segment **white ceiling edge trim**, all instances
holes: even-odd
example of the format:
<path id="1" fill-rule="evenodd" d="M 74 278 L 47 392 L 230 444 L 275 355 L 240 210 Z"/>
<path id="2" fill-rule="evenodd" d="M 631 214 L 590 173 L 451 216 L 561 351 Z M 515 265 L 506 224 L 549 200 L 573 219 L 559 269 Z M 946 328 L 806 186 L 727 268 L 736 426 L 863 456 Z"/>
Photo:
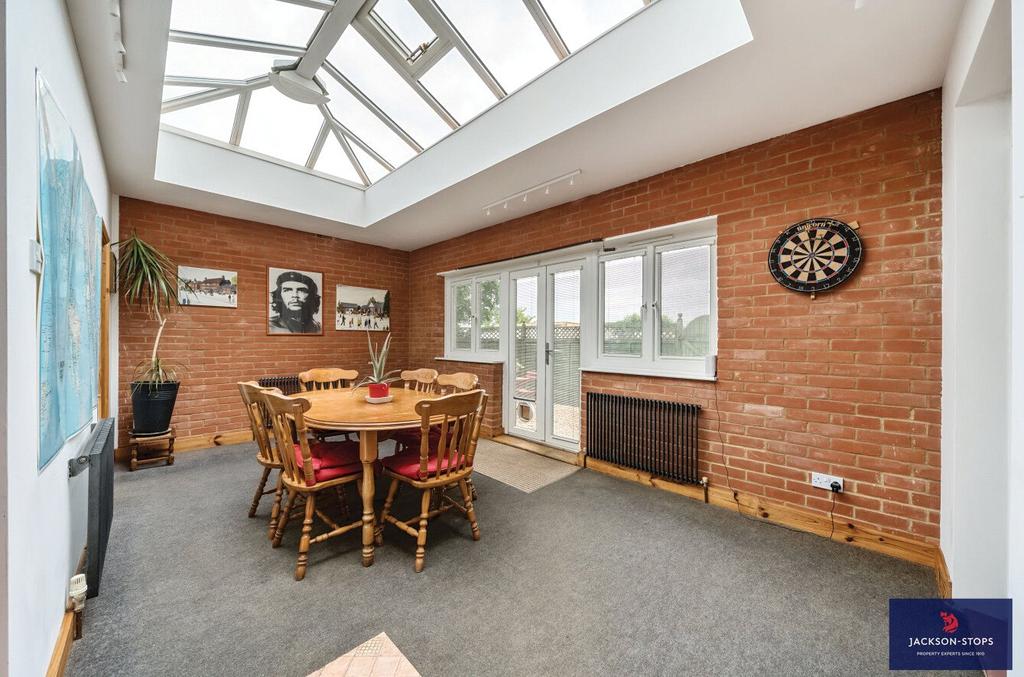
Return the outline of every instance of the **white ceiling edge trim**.
<path id="1" fill-rule="evenodd" d="M 645 9 L 506 99 L 368 189 L 366 221 L 372 224 L 496 165 L 750 42 L 753 36 L 740 0 L 662 0 Z M 502 196 L 481 196 L 481 203 Z"/>
<path id="2" fill-rule="evenodd" d="M 466 124 L 366 189 L 358 188 L 273 160 L 165 130 L 159 132 L 154 179 L 221 196 L 259 203 L 364 229 L 731 51 L 751 41 L 752 34 L 740 0 L 662 0 L 645 9 Z"/>
<path id="3" fill-rule="evenodd" d="M 343 178 L 333 175 L 302 165 L 261 153 L 244 147 L 238 146 L 170 125 L 161 122 L 159 131 L 192 139 L 267 162 L 322 178 L 342 185 L 365 191 L 365 186 Z"/>
<path id="4" fill-rule="evenodd" d="M 320 218 L 351 226 L 365 227 L 361 219 L 364 209 L 365 190 L 274 162 L 270 162 L 173 132 L 161 130 L 159 134 L 154 180 L 204 192 Z"/>

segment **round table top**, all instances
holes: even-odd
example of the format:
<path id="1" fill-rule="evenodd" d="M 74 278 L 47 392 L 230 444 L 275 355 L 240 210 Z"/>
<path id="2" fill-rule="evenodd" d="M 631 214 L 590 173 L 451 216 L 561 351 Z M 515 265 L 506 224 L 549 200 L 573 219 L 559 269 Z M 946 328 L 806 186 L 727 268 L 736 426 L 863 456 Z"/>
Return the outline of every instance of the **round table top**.
<path id="1" fill-rule="evenodd" d="M 312 407 L 303 415 L 307 425 L 318 429 L 354 431 L 365 430 L 393 430 L 415 428 L 421 426 L 421 419 L 414 409 L 419 401 L 438 397 L 437 393 L 420 393 L 402 388 L 391 388 L 392 402 L 380 404 L 370 404 L 365 399 L 368 393 L 366 388 L 325 390 L 299 393 L 292 396 L 308 400 Z"/>

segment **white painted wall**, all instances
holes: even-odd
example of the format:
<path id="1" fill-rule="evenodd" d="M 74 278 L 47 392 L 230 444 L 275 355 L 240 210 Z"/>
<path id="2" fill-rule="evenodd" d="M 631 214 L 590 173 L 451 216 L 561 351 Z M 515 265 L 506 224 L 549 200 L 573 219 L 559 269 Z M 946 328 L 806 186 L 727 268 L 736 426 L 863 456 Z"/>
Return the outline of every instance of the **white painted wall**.
<path id="1" fill-rule="evenodd" d="M 1006 597 L 1009 593 L 1009 496 L 1007 479 L 1010 468 L 1011 405 L 1010 401 L 1012 248 L 1010 183 L 1009 0 L 973 0 L 966 5 L 948 67 L 943 93 L 943 362 L 941 541 L 957 597 Z"/>
<path id="2" fill-rule="evenodd" d="M 1012 90 L 1011 97 L 1012 141 L 1011 173 L 1012 260 L 1019 263 L 1012 267 L 1011 300 L 1011 327 L 1010 424 L 1010 454 L 1007 490 L 1010 497 L 1008 528 L 1008 593 L 1016 602 L 1016 616 L 1014 620 L 1014 644 L 1017 648 L 1017 665 L 1021 665 L 1024 654 L 1024 546 L 1024 443 L 1024 266 L 1018 265 L 1024 258 L 1024 4 L 1017 2 L 1011 7 L 1011 73 Z"/>
<path id="3" fill-rule="evenodd" d="M 4 65 L 6 81 L 5 93 L 6 179 L 4 183 L 5 265 L 6 299 L 5 389 L 7 426 L 5 431 L 7 510 L 6 642 L 8 649 L 1 672 L 12 675 L 43 675 L 54 647 L 64 609 L 67 581 L 77 564 L 84 544 L 86 474 L 68 481 L 67 460 L 77 454 L 88 433 L 71 441 L 44 470 L 37 470 L 38 384 L 36 314 L 36 278 L 27 268 L 28 241 L 34 237 L 36 226 L 36 170 L 35 73 L 38 68 L 76 134 L 90 188 L 100 214 L 109 222 L 111 200 L 104 162 L 65 4 L 60 0 L 6 0 Z"/>

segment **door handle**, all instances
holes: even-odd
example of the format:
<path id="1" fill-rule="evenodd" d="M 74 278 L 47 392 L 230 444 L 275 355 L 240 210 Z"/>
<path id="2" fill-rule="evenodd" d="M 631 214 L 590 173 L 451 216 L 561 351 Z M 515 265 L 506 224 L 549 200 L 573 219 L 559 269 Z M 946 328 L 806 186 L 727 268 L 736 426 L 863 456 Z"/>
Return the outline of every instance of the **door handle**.
<path id="1" fill-rule="evenodd" d="M 548 365 L 550 364 L 550 358 L 551 354 L 556 353 L 561 353 L 561 350 L 553 349 L 549 346 L 551 345 L 548 341 L 545 344 L 545 364 Z"/>

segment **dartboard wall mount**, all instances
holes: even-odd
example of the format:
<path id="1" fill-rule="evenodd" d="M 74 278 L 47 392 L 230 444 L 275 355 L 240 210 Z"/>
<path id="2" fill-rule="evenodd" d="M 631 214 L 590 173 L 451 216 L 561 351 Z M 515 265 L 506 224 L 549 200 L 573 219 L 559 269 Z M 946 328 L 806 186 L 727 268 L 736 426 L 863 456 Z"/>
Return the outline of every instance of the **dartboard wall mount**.
<path id="1" fill-rule="evenodd" d="M 768 262 L 769 270 L 777 282 L 788 289 L 811 294 L 812 299 L 816 293 L 832 289 L 849 279 L 857 268 L 863 256 L 863 245 L 856 231 L 859 227 L 856 221 L 847 223 L 837 219 L 825 217 L 808 219 L 792 225 L 779 235 L 770 249 Z"/>

